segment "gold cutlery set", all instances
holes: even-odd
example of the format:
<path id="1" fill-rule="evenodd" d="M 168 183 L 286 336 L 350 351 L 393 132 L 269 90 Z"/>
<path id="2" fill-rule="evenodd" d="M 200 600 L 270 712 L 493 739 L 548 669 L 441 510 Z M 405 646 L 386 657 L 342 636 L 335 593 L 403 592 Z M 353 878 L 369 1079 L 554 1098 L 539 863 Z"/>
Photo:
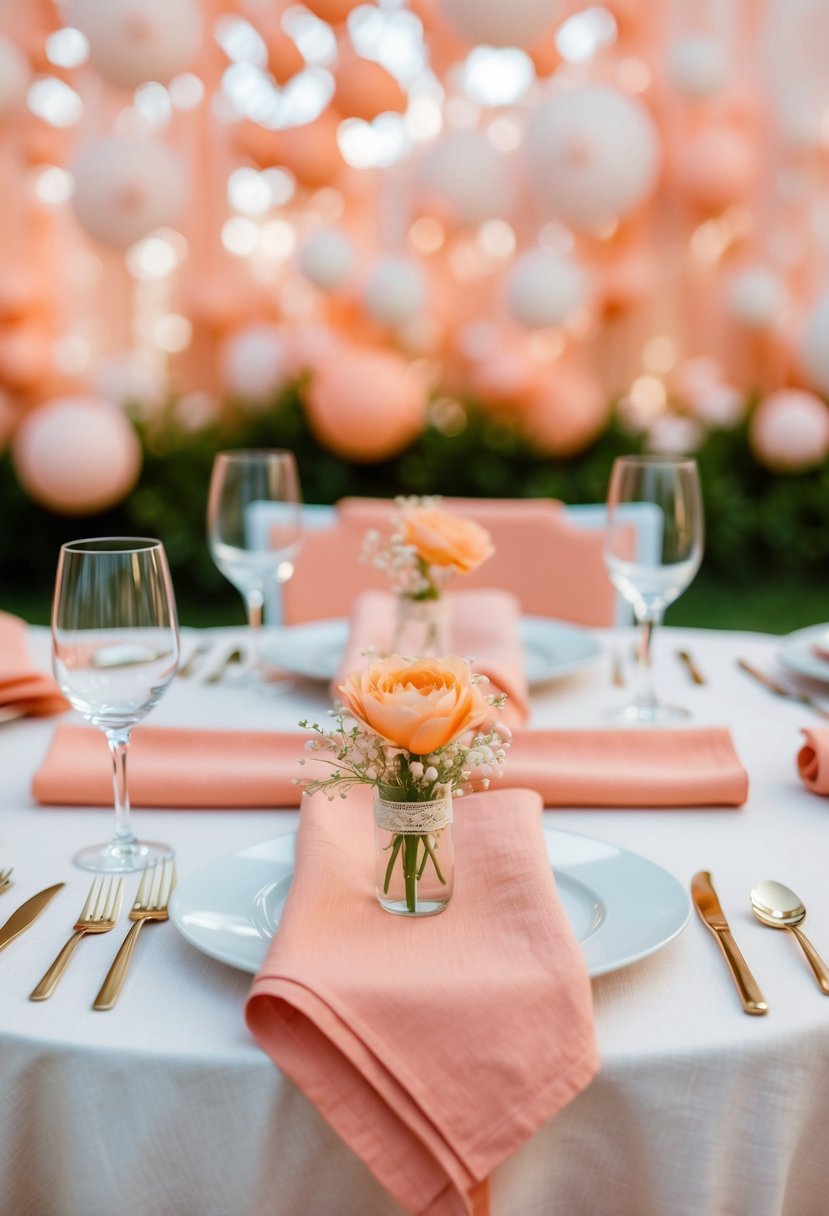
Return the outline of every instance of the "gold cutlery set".
<path id="1" fill-rule="evenodd" d="M 810 694 L 789 687 L 756 667 L 743 658 L 738 658 L 736 662 L 739 669 L 775 696 L 793 701 L 807 706 L 816 712 L 821 717 L 829 719 L 829 711 Z"/>
<path id="2" fill-rule="evenodd" d="M 736 944 L 718 899 L 709 871 L 700 871 L 693 876 L 691 883 L 692 900 L 701 919 L 714 936 L 723 952 L 738 991 L 745 1013 L 753 1015 L 762 1015 L 768 1012 L 767 1002 L 745 959 Z M 765 879 L 752 889 L 750 896 L 751 908 L 756 918 L 762 923 L 773 928 L 789 929 L 798 941 L 814 974 L 822 993 L 829 995 L 829 969 L 799 927 L 806 915 L 805 907 L 797 895 L 785 885 Z"/>
<path id="3" fill-rule="evenodd" d="M 91 1007 L 96 1010 L 107 1010 L 113 1007 L 121 991 L 141 926 L 148 920 L 162 921 L 168 919 L 169 900 L 176 883 L 175 861 L 154 862 L 143 870 L 136 896 L 128 918 L 133 922 Z M 111 931 L 116 927 L 123 900 L 123 878 L 94 879 L 69 939 L 29 996 L 31 1001 L 41 1001 L 51 997 L 81 937 Z M 0 950 L 29 928 L 65 884 L 61 882 L 38 893 L 23 903 L 0 928 Z M 0 871 L 0 885 L 4 874 L 8 877 L 11 871 Z"/>
<path id="4" fill-rule="evenodd" d="M 674 652 L 676 657 L 682 664 L 693 683 L 700 686 L 707 684 L 707 680 L 691 653 L 686 649 L 678 649 Z M 625 687 L 627 683 L 622 653 L 618 647 L 613 647 L 611 654 L 611 681 L 615 687 Z M 638 663 L 638 646 L 635 642 L 632 648 L 632 658 L 634 663 Z"/>

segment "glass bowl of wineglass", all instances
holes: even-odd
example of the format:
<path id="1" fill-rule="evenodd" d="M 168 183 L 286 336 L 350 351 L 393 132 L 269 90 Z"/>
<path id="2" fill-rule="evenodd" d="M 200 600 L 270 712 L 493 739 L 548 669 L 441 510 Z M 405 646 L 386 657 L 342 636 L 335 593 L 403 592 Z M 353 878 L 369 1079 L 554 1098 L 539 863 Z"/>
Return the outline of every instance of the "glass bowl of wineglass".
<path id="1" fill-rule="evenodd" d="M 668 723 L 688 716 L 687 709 L 663 704 L 655 694 L 652 677 L 652 645 L 654 628 L 661 622 L 666 608 L 686 589 L 698 571 L 703 555 L 704 527 L 702 496 L 696 461 L 692 458 L 642 455 L 617 457 L 612 467 L 608 492 L 604 560 L 611 582 L 630 605 L 640 632 L 637 654 L 637 677 L 632 701 L 607 713 L 612 720 L 635 725 Z M 653 524 L 653 543 L 648 553 L 635 553 L 632 548 L 629 522 L 625 509 L 631 504 L 648 504 Z"/>
<path id="2" fill-rule="evenodd" d="M 147 538 L 111 537 L 73 541 L 61 546 L 52 611 L 52 662 L 58 685 L 75 710 L 105 734 L 112 759 L 116 833 L 110 842 L 82 849 L 73 860 L 84 869 L 112 873 L 138 871 L 151 862 L 174 856 L 171 846 L 138 840 L 131 825 L 127 778 L 127 752 L 132 729 L 156 706 L 178 668 L 180 646 L 174 595 L 164 548 L 159 540 Z"/>
<path id="3" fill-rule="evenodd" d="M 299 476 L 293 454 L 284 450 L 257 449 L 219 452 L 214 459 L 208 495 L 207 520 L 208 543 L 213 560 L 224 576 L 239 590 L 245 602 L 252 649 L 251 673 L 258 683 L 266 679 L 259 642 L 267 605 L 276 622 L 281 622 L 281 585 L 292 576 L 302 537 L 302 500 Z"/>

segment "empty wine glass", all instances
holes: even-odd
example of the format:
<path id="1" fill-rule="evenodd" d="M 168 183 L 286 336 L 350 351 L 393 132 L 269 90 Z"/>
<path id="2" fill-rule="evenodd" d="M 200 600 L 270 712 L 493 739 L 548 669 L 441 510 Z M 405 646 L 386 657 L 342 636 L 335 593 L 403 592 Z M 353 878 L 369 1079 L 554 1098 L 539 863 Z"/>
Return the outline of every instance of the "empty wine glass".
<path id="1" fill-rule="evenodd" d="M 253 648 L 252 668 L 255 678 L 263 678 L 258 641 L 266 602 L 272 606 L 276 620 L 281 622 L 281 604 L 278 599 L 282 584 L 292 576 L 302 533 L 302 504 L 299 477 L 293 453 L 282 450 L 244 450 L 218 453 L 214 460 L 208 496 L 207 525 L 209 547 L 216 566 L 241 593 L 245 601 Z"/>
<path id="2" fill-rule="evenodd" d="M 607 500 L 608 518 L 604 554 L 606 567 L 613 585 L 632 606 L 636 622 L 640 626 L 636 686 L 632 702 L 609 712 L 616 721 L 638 724 L 661 723 L 688 716 L 688 710 L 662 704 L 654 693 L 651 669 L 651 646 L 654 627 L 661 622 L 666 608 L 685 590 L 696 574 L 702 558 L 704 532 L 702 498 L 696 462 L 691 458 L 675 458 L 660 456 L 628 456 L 616 458 L 612 467 Z M 647 543 L 634 553 L 630 522 L 624 509 L 631 504 L 648 504 L 651 525 L 647 533 Z"/>
<path id="3" fill-rule="evenodd" d="M 131 826 L 127 778 L 127 751 L 132 728 L 153 709 L 175 674 L 179 658 L 179 637 L 173 589 L 163 545 L 156 539 L 114 537 L 81 540 L 64 544 L 60 551 L 52 613 L 52 658 L 57 683 L 73 707 L 106 735 L 112 759 L 116 833 L 109 843 L 83 849 L 73 860 L 85 869 L 106 872 L 129 872 L 142 869 L 150 862 L 174 855 L 170 845 L 138 841 Z"/>

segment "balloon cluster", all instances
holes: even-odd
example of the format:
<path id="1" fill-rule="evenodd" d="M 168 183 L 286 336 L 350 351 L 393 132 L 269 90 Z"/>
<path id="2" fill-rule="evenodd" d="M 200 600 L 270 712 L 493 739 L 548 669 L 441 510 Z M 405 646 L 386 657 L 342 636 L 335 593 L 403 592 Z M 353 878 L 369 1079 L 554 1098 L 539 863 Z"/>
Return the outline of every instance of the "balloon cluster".
<path id="1" fill-rule="evenodd" d="M 0 436 L 28 493 L 51 509 L 81 514 L 117 502 L 136 483 L 141 453 L 124 404 L 152 417 L 171 393 L 253 413 L 270 410 L 288 384 L 298 383 L 310 427 L 320 444 L 348 461 L 374 463 L 404 450 L 432 419 L 431 399 L 455 399 L 454 427 L 470 400 L 518 428 L 538 452 L 565 459 L 579 455 L 604 430 L 616 398 L 621 420 L 659 450 L 691 450 L 713 429 L 741 423 L 750 392 L 763 399 L 750 418 L 749 441 L 756 459 L 781 472 L 808 467 L 829 457 L 829 297 L 813 290 L 815 266 L 829 254 L 829 219 L 816 204 L 824 174 L 826 82 L 801 54 L 796 15 L 779 29 L 779 6 L 738 5 L 742 33 L 728 41 L 723 27 L 664 30 L 642 0 L 610 0 L 581 7 L 537 0 L 413 0 L 389 7 L 366 0 L 67 0 L 51 14 L 47 5 L 19 6 L 0 31 L 0 171 L 10 180 L 23 163 L 31 187 L 8 223 L 0 255 Z"/>

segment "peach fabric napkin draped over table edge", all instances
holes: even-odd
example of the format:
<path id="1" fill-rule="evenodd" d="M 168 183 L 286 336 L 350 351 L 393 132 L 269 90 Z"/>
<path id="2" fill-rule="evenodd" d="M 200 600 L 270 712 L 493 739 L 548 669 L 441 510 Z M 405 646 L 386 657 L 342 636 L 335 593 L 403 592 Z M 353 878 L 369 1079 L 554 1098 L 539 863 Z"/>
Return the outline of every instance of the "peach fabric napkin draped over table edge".
<path id="1" fill-rule="evenodd" d="M 509 592 L 497 589 L 451 591 L 446 594 L 451 652 L 472 660 L 473 670 L 487 677 L 490 683 L 489 692 L 507 694 L 507 702 L 499 717 L 512 730 L 526 724 L 530 710 L 520 627 L 521 609 L 518 599 Z M 364 651 L 372 647 L 381 652 L 388 651 L 392 643 L 397 612 L 396 595 L 382 591 L 366 591 L 356 596 L 351 617 L 349 640 L 336 677 L 330 685 L 332 700 L 340 700 L 338 686 L 350 671 L 363 669 L 369 660 Z"/>
<path id="2" fill-rule="evenodd" d="M 797 766 L 799 775 L 808 790 L 816 794 L 825 795 L 829 794 L 829 727 L 809 727 L 802 730 L 805 740 L 797 755 Z"/>
<path id="3" fill-rule="evenodd" d="M 360 790 L 333 804 L 318 796 L 303 803 L 294 878 L 278 930 L 247 1000 L 246 1019 L 253 1035 L 406 1211 L 421 1216 L 460 1216 L 485 1212 L 488 1174 L 588 1084 L 598 1067 L 589 981 L 582 956 L 557 895 L 541 828 L 541 799 L 530 790 L 499 791 L 465 797 L 456 809 L 456 890 L 444 913 L 413 922 L 381 910 L 374 895 L 373 830 L 369 791 Z"/>
<path id="4" fill-rule="evenodd" d="M 32 663 L 27 642 L 27 624 L 21 619 L 11 614 L 0 611 L 0 706 L 16 705 L 32 716 L 45 716 L 66 711 L 69 707 L 52 675 L 38 668 Z"/>
<path id="5" fill-rule="evenodd" d="M 686 728 L 674 730 L 546 730 L 517 732 L 508 753 L 501 787 L 525 786 L 538 791 L 547 806 L 580 807 L 629 807 L 740 806 L 747 797 L 748 780 L 726 728 Z M 213 731 L 141 725 L 133 733 L 128 764 L 131 800 L 135 806 L 181 808 L 260 808 L 297 807 L 302 792 L 292 779 L 320 775 L 326 768 L 303 749 L 306 736 L 298 732 Z M 111 772 L 104 733 L 85 725 L 61 722 L 56 729 L 44 761 L 35 774 L 32 787 L 34 799 L 44 804 L 112 806 Z"/>

